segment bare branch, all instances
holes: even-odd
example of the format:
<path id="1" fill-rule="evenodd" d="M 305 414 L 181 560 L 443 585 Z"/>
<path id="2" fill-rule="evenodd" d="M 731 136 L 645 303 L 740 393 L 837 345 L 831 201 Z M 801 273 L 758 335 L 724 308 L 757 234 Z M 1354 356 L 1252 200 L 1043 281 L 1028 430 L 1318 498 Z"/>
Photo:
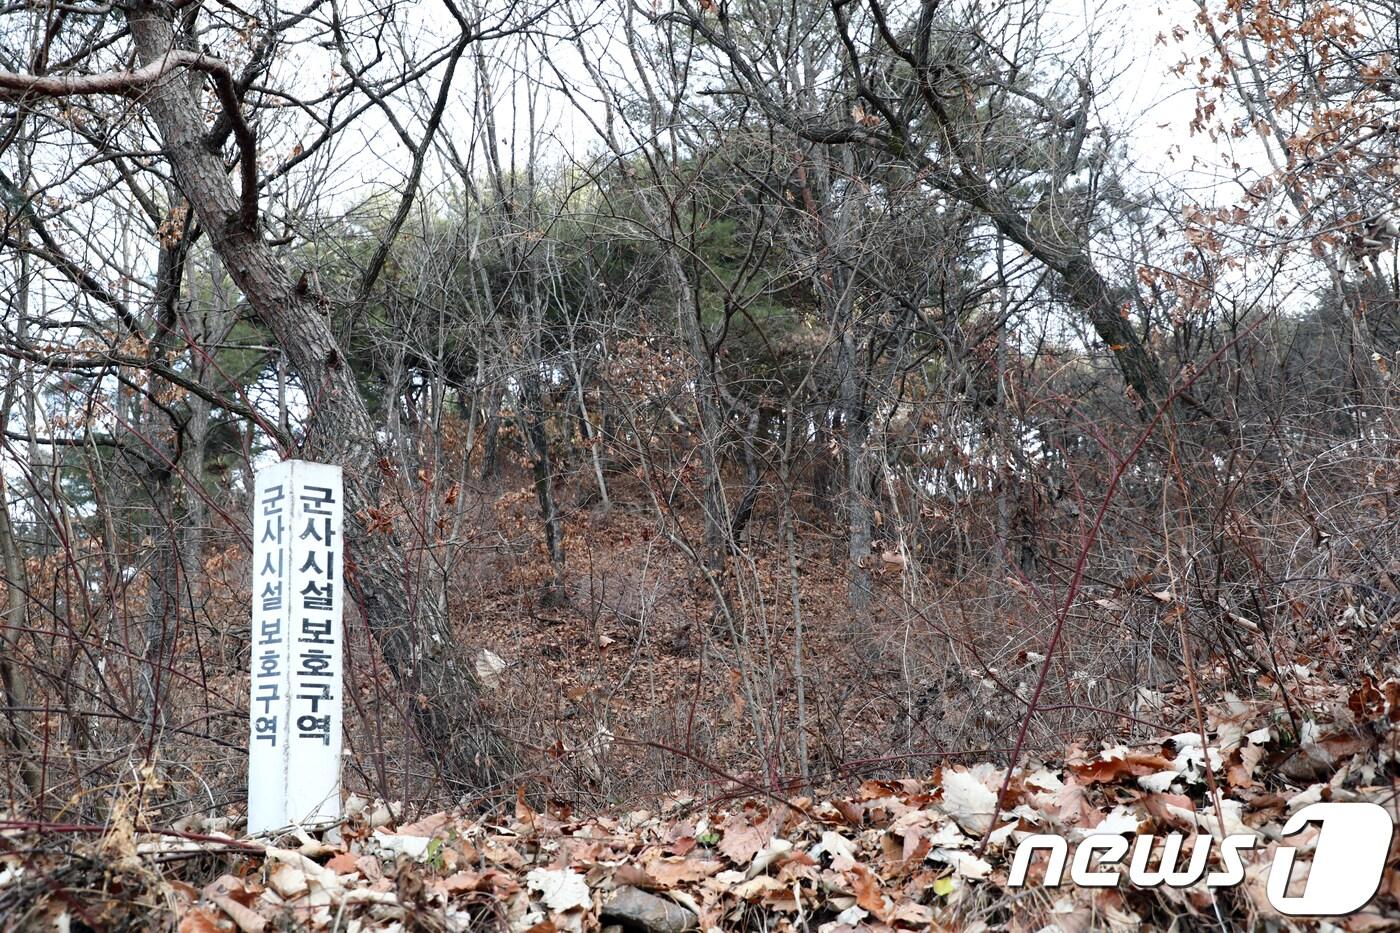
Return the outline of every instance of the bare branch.
<path id="1" fill-rule="evenodd" d="M 217 96 L 229 121 L 240 153 L 241 197 L 240 226 L 250 233 L 256 231 L 258 220 L 258 187 L 255 136 L 242 113 L 237 85 L 226 63 L 214 56 L 180 49 L 171 49 L 159 59 L 133 71 L 64 76 L 30 75 L 0 70 L 0 97 L 19 100 L 32 95 L 57 98 L 77 96 L 114 95 L 134 98 L 178 69 L 185 68 L 204 72 L 213 79 Z"/>

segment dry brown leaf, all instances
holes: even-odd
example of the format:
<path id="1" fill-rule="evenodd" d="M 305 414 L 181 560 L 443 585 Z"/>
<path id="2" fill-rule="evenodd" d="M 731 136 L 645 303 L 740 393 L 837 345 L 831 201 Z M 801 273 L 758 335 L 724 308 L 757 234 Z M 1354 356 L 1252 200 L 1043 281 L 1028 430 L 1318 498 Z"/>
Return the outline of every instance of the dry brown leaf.
<path id="1" fill-rule="evenodd" d="M 1088 784 L 1110 783 L 1126 778 L 1134 778 L 1174 769 L 1174 763 L 1158 754 L 1136 751 L 1128 751 L 1120 757 L 1101 757 L 1083 764 L 1070 765 L 1069 770 Z"/>
<path id="2" fill-rule="evenodd" d="M 289 864 L 284 863 L 279 865 L 268 875 L 268 884 L 277 894 L 285 900 L 292 900 L 308 893 L 309 887 L 307 876 L 305 872 Z"/>
<path id="3" fill-rule="evenodd" d="M 883 922 L 885 918 L 885 899 L 878 880 L 864 865 L 856 865 L 846 874 L 856 895 L 858 906 Z"/>
<path id="4" fill-rule="evenodd" d="M 833 805 L 847 823 L 855 828 L 864 825 L 864 807 L 857 802 L 841 799 L 833 801 Z"/>
<path id="5" fill-rule="evenodd" d="M 478 890 L 484 877 L 473 872 L 465 871 L 459 871 L 443 879 L 440 884 L 444 892 L 449 895 L 454 895 L 470 891 Z"/>
<path id="6" fill-rule="evenodd" d="M 405 836 L 426 837 L 431 838 L 449 824 L 450 818 L 446 812 L 438 812 L 407 825 L 399 828 L 397 834 Z"/>
<path id="7" fill-rule="evenodd" d="M 537 811 L 526 801 L 524 786 L 518 786 L 515 810 L 516 821 L 527 826 L 532 826 L 536 822 L 538 815 Z"/>
<path id="8" fill-rule="evenodd" d="M 1194 814 L 1196 804 L 1186 795 L 1163 793 L 1145 794 L 1141 799 L 1144 808 L 1160 828 L 1170 827 L 1183 832 L 1193 833 L 1198 829 L 1193 817 L 1189 820 L 1184 814 Z"/>
<path id="9" fill-rule="evenodd" d="M 618 866 L 612 871 L 610 880 L 614 886 L 628 886 L 650 891 L 663 887 L 643 866 L 628 861 Z"/>
<path id="10" fill-rule="evenodd" d="M 1231 754 L 1227 763 L 1226 773 L 1229 783 L 1235 788 L 1250 788 L 1256 786 L 1253 777 L 1258 766 L 1265 754 L 1265 750 L 1261 746 L 1250 744 L 1236 749 Z"/>
<path id="11" fill-rule="evenodd" d="M 772 834 L 768 831 L 752 824 L 741 814 L 732 814 L 725 823 L 718 846 L 719 851 L 735 864 L 742 867 L 747 867 L 754 857 L 767 843 Z"/>
<path id="12" fill-rule="evenodd" d="M 1377 687 L 1375 680 L 1368 674 L 1363 674 L 1361 685 L 1351 692 L 1347 701 L 1348 708 L 1359 722 L 1368 722 L 1379 717 L 1385 713 L 1386 699 Z"/>
<path id="13" fill-rule="evenodd" d="M 733 889 L 734 897 L 744 900 L 750 901 L 769 896 L 786 890 L 786 885 L 776 878 L 766 875 L 761 875 L 738 884 Z"/>
<path id="14" fill-rule="evenodd" d="M 902 860 L 906 863 L 914 864 L 920 862 L 931 848 L 931 842 L 925 835 L 910 832 L 903 840 Z"/>
<path id="15" fill-rule="evenodd" d="M 851 840 L 837 833 L 823 830 L 818 847 L 813 848 L 812 853 L 822 852 L 830 858 L 832 868 L 839 872 L 849 869 L 856 864 L 856 844 Z"/>
<path id="16" fill-rule="evenodd" d="M 250 908 L 241 904 L 226 896 L 217 896 L 212 899 L 219 908 L 229 915 L 242 933 L 261 933 L 267 928 L 267 921 Z"/>
<path id="17" fill-rule="evenodd" d="M 859 800 L 866 801 L 900 796 L 903 790 L 902 786 L 892 781 L 870 779 L 862 782 L 859 789 Z"/>
<path id="18" fill-rule="evenodd" d="M 178 928 L 179 933 L 226 933 L 215 920 L 202 908 L 195 907 L 186 912 L 180 921 Z"/>
<path id="19" fill-rule="evenodd" d="M 243 880 L 231 874 L 225 874 L 205 886 L 202 893 L 204 897 L 212 899 L 214 896 L 225 895 L 232 897 L 247 906 L 251 905 L 255 895 L 249 891 Z"/>
<path id="20" fill-rule="evenodd" d="M 1354 732 L 1349 731 L 1334 733 L 1319 739 L 1317 744 L 1331 754 L 1338 765 L 1346 759 L 1363 752 L 1367 751 L 1374 746 L 1375 740 L 1369 736 Z"/>
<path id="21" fill-rule="evenodd" d="M 887 922 L 916 929 L 928 929 L 932 923 L 934 916 L 933 910 L 928 906 L 915 902 L 905 901 L 892 908 L 887 917 Z"/>
<path id="22" fill-rule="evenodd" d="M 720 871 L 724 866 L 717 860 L 668 857 L 661 856 L 659 851 L 652 849 L 642 858 L 642 866 L 647 874 L 653 879 L 656 886 L 668 888 L 681 884 L 699 881 Z"/>
<path id="23" fill-rule="evenodd" d="M 377 881 L 383 878 L 383 873 L 382 866 L 379 860 L 372 856 L 365 855 L 357 858 L 355 862 L 355 867 L 363 874 L 365 878 L 372 882 Z"/>
<path id="24" fill-rule="evenodd" d="M 806 880 L 815 884 L 819 878 L 821 873 L 819 864 L 806 852 L 797 851 L 789 854 L 784 858 L 778 872 L 779 879 L 789 884 L 797 880 Z"/>
<path id="25" fill-rule="evenodd" d="M 482 848 L 482 852 L 486 860 L 507 869 L 518 870 L 523 868 L 526 862 L 520 852 L 500 838 L 487 841 Z"/>
<path id="26" fill-rule="evenodd" d="M 342 852 L 337 853 L 326 862 L 326 867 L 338 874 L 351 874 L 359 871 L 358 861 L 357 857 L 348 852 Z"/>

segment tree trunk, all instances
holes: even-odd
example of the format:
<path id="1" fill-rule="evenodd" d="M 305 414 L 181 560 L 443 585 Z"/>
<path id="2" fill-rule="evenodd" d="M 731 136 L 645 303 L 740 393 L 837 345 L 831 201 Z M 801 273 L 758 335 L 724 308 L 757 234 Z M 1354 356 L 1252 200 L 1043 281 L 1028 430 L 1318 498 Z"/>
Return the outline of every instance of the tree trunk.
<path id="1" fill-rule="evenodd" d="M 6 722 L 4 741 L 14 754 L 23 781 L 31 794 L 38 794 L 42 785 L 42 777 L 30 751 L 30 694 L 27 676 L 17 662 L 20 631 L 28 626 L 28 579 L 9 510 L 8 486 L 0 471 L 0 558 L 3 562 L 6 599 L 0 622 L 0 687 L 3 691 Z M 0 412 L 0 434 L 7 428 L 16 380 L 12 369 Z M 27 281 L 20 286 L 27 288 Z"/>
<path id="2" fill-rule="evenodd" d="M 873 475 L 865 449 L 869 428 L 869 419 L 862 403 L 860 386 L 857 372 L 855 339 L 848 326 L 844 333 L 840 333 L 837 348 L 838 393 L 843 425 L 843 450 L 846 469 L 846 512 L 848 524 L 848 602 L 853 622 L 864 622 L 868 613 L 871 593 L 869 563 L 872 539 L 872 512 L 869 499 Z M 835 320 L 849 322 L 849 308 Z"/>
<path id="3" fill-rule="evenodd" d="M 480 481 L 485 482 L 494 478 L 498 472 L 499 452 L 498 441 L 502 419 L 501 414 L 504 392 L 498 385 L 489 390 L 486 408 L 486 418 L 484 428 L 483 451 L 480 473 Z"/>
<path id="4" fill-rule="evenodd" d="M 729 532 L 729 546 L 732 553 L 739 553 L 741 546 L 741 539 L 754 511 L 760 491 L 760 483 L 761 473 L 756 444 L 761 422 L 761 408 L 756 404 L 750 409 L 746 432 L 742 438 L 742 445 L 745 469 L 745 488 L 731 521 Z"/>
<path id="5" fill-rule="evenodd" d="M 582 438 L 587 446 L 601 504 L 604 511 L 610 509 L 611 505 L 603 462 L 603 439 L 593 425 L 587 403 L 584 382 L 578 359 L 578 353 L 571 334 L 571 357 L 570 368 L 574 377 L 577 408 L 577 417 Z"/>
<path id="6" fill-rule="evenodd" d="M 544 527 L 547 554 L 551 565 L 551 579 L 543 595 L 543 604 L 549 606 L 560 605 L 567 601 L 564 580 L 565 557 L 563 542 L 563 529 L 554 489 L 548 439 L 546 432 L 537 360 L 531 359 L 529 371 L 522 380 L 522 414 L 531 457 L 534 484 Z"/>
<path id="7" fill-rule="evenodd" d="M 143 532 L 143 551 L 149 558 L 147 597 L 144 618 L 143 677 L 143 718 L 151 727 L 152 747 L 161 718 L 160 695 L 170 651 L 178 631 L 182 571 L 178 524 L 175 513 L 175 484 L 178 453 L 174 440 L 178 429 L 167 408 L 154 402 L 163 385 L 153 374 L 147 382 L 149 397 L 141 399 L 140 436 L 133 438 L 126 455 L 145 493 Z M 184 245 L 180 242 L 160 247 L 151 315 L 157 331 L 149 346 L 150 359 L 167 362 L 177 340 L 176 307 L 183 279 Z"/>
<path id="8" fill-rule="evenodd" d="M 6 727 L 4 738 L 19 764 L 21 778 L 31 794 L 38 795 L 42 786 L 42 776 L 29 751 L 30 723 L 30 695 L 27 675 L 17 662 L 20 631 L 28 627 L 28 580 L 24 561 L 10 512 L 9 492 L 4 473 L 0 470 L 0 558 L 3 562 L 6 602 L 0 621 L 0 688 L 5 706 Z M 29 287 L 31 283 L 29 253 L 20 250 L 16 256 L 16 290 L 14 302 L 18 312 L 18 330 L 28 340 Z M 0 437 L 8 432 L 16 393 L 21 387 L 20 361 L 12 358 L 0 404 Z M 22 378 L 27 407 L 26 428 L 29 434 L 31 459 L 35 451 L 33 410 L 35 394 L 31 375 L 26 367 Z M 26 190 L 29 183 L 27 139 L 23 134 L 17 142 L 20 162 L 19 183 Z M 28 226 L 22 222 L 16 226 L 21 242 L 27 242 Z M 43 510 L 36 502 L 35 517 L 42 516 Z"/>
<path id="9" fill-rule="evenodd" d="M 295 286 L 257 232 L 240 222 L 240 204 L 219 156 L 207 143 L 203 115 L 186 74 L 173 74 L 154 84 L 142 100 L 160 133 L 177 181 L 237 287 L 286 353 L 312 403 L 306 442 L 318 458 L 344 467 L 346 501 L 348 595 L 359 604 L 389 666 L 412 701 L 408 706 L 424 746 L 446 779 L 483 791 L 495 785 L 508 761 L 510 752 L 488 723 L 479 699 L 480 688 L 436 605 L 411 606 L 403 577 L 403 549 L 393 532 L 368 534 L 364 523 L 378 503 L 381 479 L 372 423 L 353 376 L 314 296 Z M 129 6 L 125 15 L 142 64 L 154 63 L 179 45 L 164 6 Z"/>

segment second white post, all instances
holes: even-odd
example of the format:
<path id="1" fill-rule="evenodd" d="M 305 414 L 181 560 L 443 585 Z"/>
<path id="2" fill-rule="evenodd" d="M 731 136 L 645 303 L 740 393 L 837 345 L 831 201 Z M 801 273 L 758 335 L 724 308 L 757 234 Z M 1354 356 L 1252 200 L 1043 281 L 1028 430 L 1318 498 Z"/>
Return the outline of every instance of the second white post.
<path id="1" fill-rule="evenodd" d="M 254 834 L 296 825 L 306 826 L 338 821 L 341 815 L 340 783 L 343 723 L 343 496 L 341 467 L 291 459 L 260 470 L 256 476 L 253 521 L 252 661 L 249 745 L 248 832 Z"/>

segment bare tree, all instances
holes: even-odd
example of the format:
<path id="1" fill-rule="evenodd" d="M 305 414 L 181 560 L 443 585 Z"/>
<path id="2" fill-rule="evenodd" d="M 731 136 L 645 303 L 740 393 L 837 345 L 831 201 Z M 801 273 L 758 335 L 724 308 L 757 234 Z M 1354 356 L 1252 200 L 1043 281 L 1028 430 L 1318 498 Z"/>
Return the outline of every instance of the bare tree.
<path id="1" fill-rule="evenodd" d="M 327 106 L 322 136 L 299 149 L 283 167 L 264 177 L 258 166 L 258 134 L 249 118 L 250 93 L 263 80 L 280 37 L 306 24 L 320 3 L 303 12 L 265 25 L 242 74 L 214 55 L 196 51 L 200 11 L 133 5 L 120 9 L 121 29 L 79 38 L 65 63 L 36 60 L 34 73 L 0 72 L 0 89 L 21 105 L 15 120 L 26 121 L 44 101 L 108 95 L 136 103 L 150 118 L 177 189 L 188 205 L 189 226 L 173 237 L 177 244 L 195 236 L 205 236 L 249 307 L 287 355 L 311 409 L 302 443 L 316 457 L 345 467 L 350 527 L 348 575 L 354 601 L 362 607 L 385 658 L 406 692 L 424 746 L 437 760 L 445 777 L 481 791 L 492 788 L 509 767 L 509 751 L 491 729 L 477 700 L 478 688 L 457 639 L 434 604 L 412 605 L 404 578 L 404 545 L 394 532 L 369 528 L 378 507 L 382 477 L 373 421 L 325 313 L 327 299 L 283 263 L 268 240 L 269 226 L 261 210 L 261 186 L 330 141 L 347 122 L 335 109 L 342 102 L 356 115 L 376 107 L 404 138 L 411 162 L 398 208 L 360 282 L 360 299 L 373 287 L 416 194 L 423 165 L 450 98 L 456 68 L 472 43 L 520 27 L 515 17 L 491 25 L 448 2 L 447 10 L 459 26 L 458 38 L 423 62 L 402 61 L 400 70 L 383 80 L 351 56 L 347 29 L 335 5 L 329 6 L 329 36 L 347 69 L 348 87 L 313 105 Z M 422 119 L 416 139 L 396 115 L 390 100 L 396 89 L 438 74 L 433 109 Z M 137 61 L 137 68 L 84 74 L 73 65 L 90 62 L 100 49 L 127 36 Z M 81 268 L 64 268 L 81 288 L 122 310 L 95 278 Z M 231 183 L 221 150 L 230 137 L 236 153 L 237 181 Z M 220 107 L 211 125 L 201 98 L 207 81 Z M 277 101 L 277 93 L 260 90 L 253 95 L 265 105 Z M 124 159 L 122 154 L 105 152 L 98 137 L 96 158 Z M 152 630 L 167 609 L 151 608 Z"/>

